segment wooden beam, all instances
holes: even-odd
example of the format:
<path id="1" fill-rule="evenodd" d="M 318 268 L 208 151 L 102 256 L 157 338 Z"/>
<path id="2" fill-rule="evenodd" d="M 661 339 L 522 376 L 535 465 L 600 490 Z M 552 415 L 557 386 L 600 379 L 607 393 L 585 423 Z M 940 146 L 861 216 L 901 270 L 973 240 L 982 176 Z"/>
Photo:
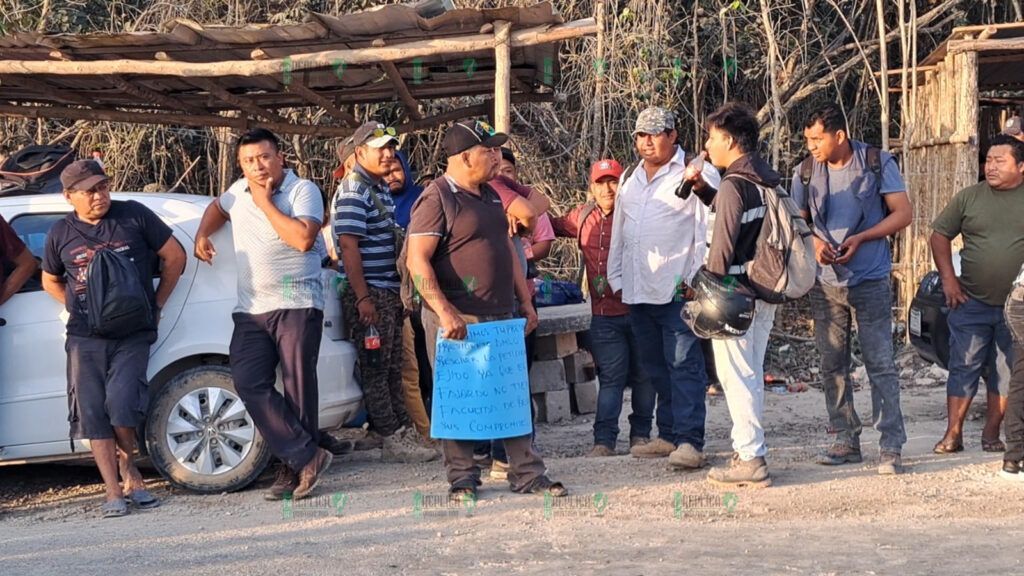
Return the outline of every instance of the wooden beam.
<path id="1" fill-rule="evenodd" d="M 288 92 L 299 95 L 307 101 L 322 108 L 330 115 L 351 127 L 358 127 L 359 123 L 357 119 L 351 114 L 344 111 L 339 108 L 329 99 L 319 94 L 307 87 L 296 79 L 292 78 L 290 83 L 286 84 L 282 82 L 281 83 Z"/>
<path id="2" fill-rule="evenodd" d="M 418 100 L 412 96 L 397 67 L 393 62 L 382 62 L 381 65 L 390 80 L 398 93 L 410 118 L 414 120 L 421 120 L 423 116 L 419 109 L 420 104 Z"/>
<path id="3" fill-rule="evenodd" d="M 125 60 L 75 61 L 22 61 L 0 60 L 0 74 L 98 75 L 117 74 L 170 76 L 205 78 L 227 76 L 242 76 L 249 77 L 282 74 L 285 68 L 285 58 L 275 58 L 260 61 L 236 60 L 208 63 L 169 61 Z M 411 60 L 415 58 L 467 52 L 494 50 L 495 36 L 478 34 L 451 38 L 419 40 L 386 47 L 334 50 L 292 55 L 288 59 L 291 71 L 318 68 L 329 68 L 339 60 L 351 65 Z M 513 32 L 510 39 L 511 49 L 549 43 L 596 34 L 596 25 L 594 17 L 558 25 L 535 27 Z"/>
<path id="4" fill-rule="evenodd" d="M 450 121 L 455 121 L 465 118 L 485 116 L 490 113 L 494 104 L 494 100 L 487 100 L 479 104 L 453 110 L 415 121 L 408 121 L 398 126 L 397 130 L 401 133 L 405 133 L 432 128 Z M 553 93 L 537 94 L 532 93 L 528 94 L 514 94 L 511 99 L 515 103 L 526 103 L 553 102 L 559 100 L 559 95 Z"/>
<path id="5" fill-rule="evenodd" d="M 187 114 L 135 112 L 116 110 L 104 110 L 47 106 L 20 106 L 0 104 L 0 116 L 49 119 L 53 118 L 145 124 L 157 124 L 202 127 L 226 127 L 238 130 L 246 130 L 256 127 L 263 127 L 280 134 L 297 134 L 309 136 L 338 137 L 346 137 L 354 132 L 353 128 L 319 125 L 315 126 L 294 124 L 286 122 L 260 122 L 245 118 L 233 118 L 215 115 L 195 115 Z"/>
<path id="6" fill-rule="evenodd" d="M 1019 51 L 1024 50 L 1024 38 L 1008 38 L 1006 39 L 964 40 L 950 41 L 948 45 L 948 54 L 954 54 L 966 52 L 1007 51 Z"/>
<path id="7" fill-rule="evenodd" d="M 511 123 L 511 76 L 510 35 L 511 23 L 507 21 L 495 21 L 495 74 L 494 119 L 495 129 L 499 132 L 508 133 Z"/>
<path id="8" fill-rule="evenodd" d="M 288 121 L 274 112 L 257 106 L 243 98 L 230 93 L 228 90 L 211 80 L 204 78 L 189 78 L 188 82 L 207 91 L 211 95 L 239 109 L 272 122 L 280 122 L 287 123 Z"/>
<path id="9" fill-rule="evenodd" d="M 141 85 L 136 84 L 124 77 L 119 75 L 111 75 L 107 78 L 114 86 L 126 93 L 141 99 L 145 101 L 155 103 L 171 110 L 177 110 L 194 114 L 202 114 L 206 112 L 205 110 L 186 103 L 180 99 L 170 97 Z M 94 106 L 95 102 L 89 105 Z"/>
<path id="10" fill-rule="evenodd" d="M 53 85 L 46 81 L 25 76 L 16 76 L 12 78 L 4 78 L 3 82 L 9 82 L 16 85 L 42 94 L 60 102 L 79 105 L 88 107 L 93 105 L 95 101 L 86 96 L 74 91 Z"/>

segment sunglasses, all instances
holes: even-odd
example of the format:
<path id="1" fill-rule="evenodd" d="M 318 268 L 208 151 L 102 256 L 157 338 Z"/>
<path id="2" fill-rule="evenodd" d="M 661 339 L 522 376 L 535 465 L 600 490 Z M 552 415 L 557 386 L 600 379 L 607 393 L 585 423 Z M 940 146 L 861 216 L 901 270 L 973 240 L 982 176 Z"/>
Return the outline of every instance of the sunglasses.
<path id="1" fill-rule="evenodd" d="M 392 127 L 382 128 L 384 127 L 378 127 L 373 132 L 373 137 L 378 138 L 386 135 L 394 137 L 397 136 L 397 131 Z"/>

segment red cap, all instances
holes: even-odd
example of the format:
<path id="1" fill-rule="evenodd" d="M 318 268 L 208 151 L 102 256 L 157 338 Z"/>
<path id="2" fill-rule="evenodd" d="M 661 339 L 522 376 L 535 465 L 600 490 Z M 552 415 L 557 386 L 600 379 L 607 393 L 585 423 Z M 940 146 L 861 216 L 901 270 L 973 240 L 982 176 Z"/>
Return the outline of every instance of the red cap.
<path id="1" fill-rule="evenodd" d="M 594 163 L 591 169 L 590 182 L 596 182 L 602 178 L 607 176 L 611 176 L 618 179 L 624 171 L 621 165 L 615 159 L 603 159 Z"/>

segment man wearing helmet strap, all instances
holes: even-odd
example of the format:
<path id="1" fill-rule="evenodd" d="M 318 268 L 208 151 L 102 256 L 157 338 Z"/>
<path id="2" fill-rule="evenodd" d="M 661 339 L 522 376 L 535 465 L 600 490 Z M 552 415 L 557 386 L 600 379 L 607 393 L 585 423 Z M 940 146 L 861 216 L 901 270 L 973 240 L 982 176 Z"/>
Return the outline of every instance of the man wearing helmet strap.
<path id="1" fill-rule="evenodd" d="M 747 290 L 746 266 L 753 260 L 757 240 L 766 210 L 758 186 L 774 188 L 780 181 L 780 176 L 757 154 L 758 138 L 758 123 L 752 111 L 745 105 L 729 102 L 707 118 L 709 136 L 705 146 L 711 163 L 726 170 L 717 193 L 709 187 L 695 187 L 694 192 L 706 203 L 712 206 L 712 220 L 708 227 L 710 238 L 705 271 L 721 279 L 725 286 L 735 284 L 738 290 Z M 776 306 L 757 299 L 749 327 L 741 337 L 713 340 L 716 369 L 726 397 L 732 422 L 731 435 L 734 453 L 730 466 L 713 468 L 708 474 L 708 481 L 718 485 L 763 487 L 772 484 L 765 460 L 766 450 L 762 418 L 764 401 L 763 364 Z M 727 332 L 728 322 L 723 318 L 723 331 Z M 748 320 L 734 319 L 744 325 Z"/>

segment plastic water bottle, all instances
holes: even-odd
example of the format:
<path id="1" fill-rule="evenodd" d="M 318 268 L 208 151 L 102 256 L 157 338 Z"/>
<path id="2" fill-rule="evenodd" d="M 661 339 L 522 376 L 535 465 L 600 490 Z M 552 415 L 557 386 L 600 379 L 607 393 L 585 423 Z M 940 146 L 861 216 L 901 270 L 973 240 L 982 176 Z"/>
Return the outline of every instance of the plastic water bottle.
<path id="1" fill-rule="evenodd" d="M 367 363 L 369 368 L 378 368 L 381 364 L 381 353 L 380 349 L 381 345 L 380 336 L 378 331 L 374 325 L 370 325 L 367 330 L 364 339 L 364 345 L 367 355 Z"/>

